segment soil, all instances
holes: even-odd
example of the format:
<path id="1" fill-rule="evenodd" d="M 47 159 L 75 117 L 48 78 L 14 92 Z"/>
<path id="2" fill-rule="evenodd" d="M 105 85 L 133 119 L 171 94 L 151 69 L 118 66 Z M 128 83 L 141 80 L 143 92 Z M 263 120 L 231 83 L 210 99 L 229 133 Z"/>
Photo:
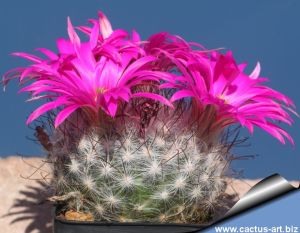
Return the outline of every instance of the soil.
<path id="1" fill-rule="evenodd" d="M 94 216 L 89 213 L 87 213 L 77 212 L 73 210 L 71 210 L 67 211 L 64 215 L 64 217 L 66 220 L 75 221 L 94 221 Z"/>

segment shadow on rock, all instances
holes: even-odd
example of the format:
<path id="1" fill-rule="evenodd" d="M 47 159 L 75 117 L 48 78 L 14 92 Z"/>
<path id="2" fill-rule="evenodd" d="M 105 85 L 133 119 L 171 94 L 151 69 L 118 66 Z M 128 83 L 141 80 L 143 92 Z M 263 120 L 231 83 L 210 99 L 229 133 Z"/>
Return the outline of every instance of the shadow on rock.
<path id="1" fill-rule="evenodd" d="M 226 194 L 226 193 L 222 195 L 221 196 L 219 199 L 219 205 L 215 207 L 214 212 L 215 217 L 214 218 L 213 223 L 217 221 L 219 221 L 224 218 L 224 217 L 229 210 L 237 203 L 239 199 L 237 194 Z"/>
<path id="2" fill-rule="evenodd" d="M 25 229 L 23 233 L 30 233 L 34 232 L 43 233 L 52 233 L 52 217 L 51 215 L 52 205 L 47 199 L 50 195 L 49 188 L 44 182 L 38 181 L 37 184 L 39 185 L 25 187 L 27 188 L 21 191 L 20 192 L 21 198 L 16 199 L 13 206 L 10 209 L 9 213 L 2 217 L 12 217 L 10 224 L 14 224 L 20 222 L 29 222 Z"/>
<path id="3" fill-rule="evenodd" d="M 11 220 L 10 224 L 14 224 L 22 222 L 24 227 L 21 232 L 28 233 L 52 233 L 52 212 L 53 204 L 47 200 L 51 195 L 48 184 L 47 186 L 43 181 L 38 181 L 36 185 L 28 186 L 25 189 L 20 191 L 20 195 L 21 197 L 15 200 L 13 205 L 7 214 L 2 217 L 8 217 L 13 220 Z M 225 194 L 219 199 L 221 206 L 215 206 L 213 211 L 215 216 L 213 222 L 214 222 L 222 218 L 226 213 L 237 201 L 237 196 Z"/>

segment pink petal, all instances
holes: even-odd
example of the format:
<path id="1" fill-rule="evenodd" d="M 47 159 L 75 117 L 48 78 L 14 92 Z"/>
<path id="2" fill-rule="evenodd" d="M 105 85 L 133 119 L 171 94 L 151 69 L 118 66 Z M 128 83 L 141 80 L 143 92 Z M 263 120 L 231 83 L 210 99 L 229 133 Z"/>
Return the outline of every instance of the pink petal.
<path id="1" fill-rule="evenodd" d="M 13 78 L 18 78 L 20 76 L 20 72 L 21 73 L 26 69 L 19 67 L 17 68 L 15 68 L 8 71 L 3 75 L 2 80 L 3 81 L 0 81 L 3 85 L 3 89 L 5 92 L 6 88 L 6 87 L 10 80 L 15 79 Z"/>
<path id="2" fill-rule="evenodd" d="M 173 102 L 179 99 L 186 98 L 186 97 L 190 97 L 194 96 L 194 93 L 192 91 L 186 90 L 179 90 L 181 91 L 177 91 L 171 98 L 170 101 Z"/>
<path id="3" fill-rule="evenodd" d="M 90 43 L 91 49 L 94 49 L 96 46 L 98 41 L 99 35 L 99 25 L 97 21 L 94 24 L 94 26 L 91 32 L 90 37 Z"/>
<path id="4" fill-rule="evenodd" d="M 34 96 L 26 100 L 26 102 L 29 102 L 41 99 L 45 99 L 54 98 L 56 97 L 53 95 L 42 95 L 38 96 Z"/>
<path id="5" fill-rule="evenodd" d="M 34 120 L 40 116 L 41 115 L 48 111 L 56 108 L 66 103 L 67 101 L 64 99 L 57 99 L 57 100 L 47 103 L 43 105 L 38 108 L 32 113 L 31 114 L 28 119 L 26 123 L 29 124 Z"/>
<path id="6" fill-rule="evenodd" d="M 33 73 L 34 69 L 35 68 L 30 67 L 28 68 L 27 68 L 21 73 L 20 77 L 20 81 L 21 83 L 23 79 Z"/>
<path id="7" fill-rule="evenodd" d="M 259 77 L 261 69 L 260 63 L 258 61 L 257 64 L 253 71 L 252 72 L 249 76 L 249 77 L 253 79 L 257 79 Z"/>
<path id="8" fill-rule="evenodd" d="M 84 26 L 79 26 L 75 28 L 82 32 L 88 35 L 90 35 L 92 30 L 90 27 Z"/>
<path id="9" fill-rule="evenodd" d="M 61 54 L 74 54 L 75 52 L 74 48 L 71 42 L 63 38 L 61 38 L 57 40 L 57 45 L 58 49 Z"/>
<path id="10" fill-rule="evenodd" d="M 140 97 L 152 99 L 160 102 L 172 108 L 173 108 L 173 106 L 171 102 L 164 97 L 158 94 L 153 93 L 139 92 L 140 93 L 136 93 L 132 94 L 132 97 Z"/>
<path id="11" fill-rule="evenodd" d="M 120 98 L 127 102 L 128 102 L 130 97 L 131 93 L 129 88 L 123 87 L 125 88 L 117 89 L 116 90 L 111 92 L 114 99 L 116 100 Z"/>
<path id="12" fill-rule="evenodd" d="M 35 49 L 41 52 L 46 55 L 46 56 L 52 60 L 57 60 L 59 57 L 53 52 L 45 48 L 37 48 Z"/>
<path id="13" fill-rule="evenodd" d="M 118 104 L 117 106 L 117 101 L 113 100 L 111 100 L 107 105 L 107 109 L 110 116 L 114 117 L 116 115 Z"/>
<path id="14" fill-rule="evenodd" d="M 42 61 L 42 59 L 34 55 L 26 53 L 18 52 L 14 52 L 16 53 L 11 53 L 11 55 L 21 57 L 34 62 L 37 63 L 43 62 Z"/>
<path id="15" fill-rule="evenodd" d="M 61 111 L 60 112 L 57 116 L 55 120 L 55 128 L 56 128 L 71 114 L 80 107 L 76 105 L 71 105 L 73 106 L 69 106 L 65 108 Z"/>
<path id="16" fill-rule="evenodd" d="M 80 39 L 76 32 L 75 31 L 71 22 L 70 18 L 69 17 L 67 18 L 68 24 L 68 33 L 70 40 L 75 46 L 79 47 L 80 45 Z"/>
<path id="17" fill-rule="evenodd" d="M 100 11 L 98 13 L 100 21 L 100 30 L 102 35 L 104 39 L 108 38 L 112 33 L 113 32 L 112 27 L 109 21 L 105 15 Z"/>
<path id="18" fill-rule="evenodd" d="M 125 39 L 130 36 L 129 35 L 127 31 L 120 29 L 119 29 L 112 31 L 113 32 L 109 35 L 110 36 L 106 38 L 106 43 L 114 44 L 115 43 L 120 42 L 124 39 Z"/>
<path id="19" fill-rule="evenodd" d="M 130 79 L 134 78 L 135 72 L 148 63 L 149 63 L 155 60 L 155 58 L 151 56 L 145 56 L 147 57 L 143 57 L 137 60 L 130 65 L 123 74 L 119 84 L 121 85 L 125 85 Z"/>
<path id="20" fill-rule="evenodd" d="M 132 36 L 132 41 L 136 43 L 140 43 L 141 39 L 139 34 L 134 30 L 133 29 Z"/>
<path id="21" fill-rule="evenodd" d="M 88 72 L 91 71 L 92 73 L 95 67 L 96 63 L 93 53 L 89 44 L 87 43 L 82 43 L 80 47 L 76 49 L 76 52 L 78 59 L 79 60 L 75 59 L 72 62 L 78 71 L 83 71 L 82 76 L 88 75 Z"/>
<path id="22" fill-rule="evenodd" d="M 288 134 L 282 129 L 278 126 L 270 122 L 269 122 L 266 124 L 254 120 L 253 123 L 254 124 L 261 128 L 270 134 L 274 137 L 278 139 L 282 144 L 285 144 L 285 141 L 283 135 L 293 144 L 294 144 L 294 142 L 292 138 L 291 138 L 289 134 Z"/>

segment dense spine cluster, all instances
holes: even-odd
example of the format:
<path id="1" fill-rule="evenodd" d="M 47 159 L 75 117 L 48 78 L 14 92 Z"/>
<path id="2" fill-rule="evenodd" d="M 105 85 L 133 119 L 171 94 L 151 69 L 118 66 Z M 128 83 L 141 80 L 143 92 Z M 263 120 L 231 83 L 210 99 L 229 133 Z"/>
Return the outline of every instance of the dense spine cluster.
<path id="1" fill-rule="evenodd" d="M 99 133 L 95 129 L 82 137 L 74 151 L 70 151 L 64 155 L 67 159 L 61 164 L 55 166 L 56 170 L 55 188 L 59 196 L 68 197 L 64 210 L 72 209 L 76 211 L 92 213 L 95 219 L 99 221 L 140 222 L 168 222 L 197 223 L 209 220 L 213 209 L 218 202 L 220 195 L 224 193 L 225 186 L 224 175 L 227 165 L 225 147 L 218 144 L 209 147 L 191 132 L 181 132 L 160 130 L 150 133 L 144 138 L 139 137 L 137 129 L 127 125 L 124 130 L 116 136 L 112 137 Z"/>

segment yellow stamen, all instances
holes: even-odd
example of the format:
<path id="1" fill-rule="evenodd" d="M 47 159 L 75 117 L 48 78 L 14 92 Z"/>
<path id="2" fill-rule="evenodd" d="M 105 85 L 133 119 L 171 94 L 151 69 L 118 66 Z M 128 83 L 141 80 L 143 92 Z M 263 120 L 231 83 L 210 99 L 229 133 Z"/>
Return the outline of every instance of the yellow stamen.
<path id="1" fill-rule="evenodd" d="M 98 94 L 104 94 L 107 90 L 107 89 L 103 87 L 99 87 L 99 89 L 98 87 L 96 91 L 97 93 Z"/>
<path id="2" fill-rule="evenodd" d="M 219 97 L 219 99 L 224 101 L 225 104 L 229 104 L 229 101 L 227 100 L 225 95 L 221 94 L 217 96 L 218 99 Z"/>
<path id="3" fill-rule="evenodd" d="M 103 87 L 100 87 L 96 89 L 96 95 L 94 99 L 96 102 L 98 98 L 98 94 L 104 94 L 107 90 L 107 89 Z"/>

